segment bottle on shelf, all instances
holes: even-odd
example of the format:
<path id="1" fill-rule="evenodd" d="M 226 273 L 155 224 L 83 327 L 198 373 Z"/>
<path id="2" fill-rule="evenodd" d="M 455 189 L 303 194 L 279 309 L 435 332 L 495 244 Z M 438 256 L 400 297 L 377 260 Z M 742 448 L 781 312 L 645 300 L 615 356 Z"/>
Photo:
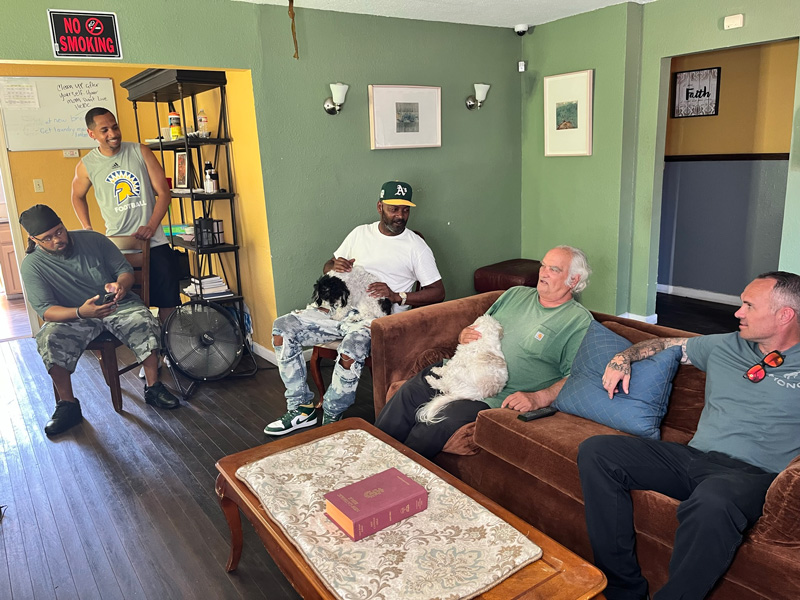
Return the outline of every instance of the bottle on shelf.
<path id="1" fill-rule="evenodd" d="M 173 110 L 169 113 L 168 117 L 168 121 L 170 129 L 170 137 L 172 140 L 176 140 L 182 137 L 181 117 L 178 112 Z"/>
<path id="2" fill-rule="evenodd" d="M 204 170 L 205 170 L 204 187 L 204 191 L 207 193 L 215 193 L 219 191 L 219 181 L 217 173 L 211 166 L 211 162 L 206 160 Z"/>
<path id="3" fill-rule="evenodd" d="M 204 110 L 201 108 L 197 115 L 198 135 L 203 138 L 211 136 L 208 127 L 208 117 Z"/>

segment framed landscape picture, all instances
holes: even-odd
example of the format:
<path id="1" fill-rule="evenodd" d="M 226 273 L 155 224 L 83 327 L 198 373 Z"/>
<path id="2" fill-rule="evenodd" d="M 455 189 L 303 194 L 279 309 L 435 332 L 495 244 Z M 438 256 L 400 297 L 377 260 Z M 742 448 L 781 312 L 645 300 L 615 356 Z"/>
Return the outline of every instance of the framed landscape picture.
<path id="1" fill-rule="evenodd" d="M 714 116 L 718 114 L 719 108 L 720 79 L 721 71 L 719 67 L 673 73 L 672 118 Z"/>
<path id="2" fill-rule="evenodd" d="M 368 85 L 371 149 L 418 148 L 441 147 L 441 87 L 409 86 Z"/>
<path id="3" fill-rule="evenodd" d="M 576 72 L 544 77 L 544 126 L 545 156 L 587 156 L 592 154 L 593 77 L 593 69 Z"/>

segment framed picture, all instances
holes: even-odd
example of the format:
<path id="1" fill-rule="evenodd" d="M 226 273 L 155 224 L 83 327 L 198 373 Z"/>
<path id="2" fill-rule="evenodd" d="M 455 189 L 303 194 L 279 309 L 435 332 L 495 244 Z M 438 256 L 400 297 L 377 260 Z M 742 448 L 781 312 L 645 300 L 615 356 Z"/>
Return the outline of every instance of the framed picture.
<path id="1" fill-rule="evenodd" d="M 441 87 L 408 86 L 368 85 L 371 149 L 420 148 L 441 146 Z"/>
<path id="2" fill-rule="evenodd" d="M 187 153 L 183 151 L 181 152 L 175 152 L 175 167 L 174 180 L 176 188 L 188 188 L 188 174 Z"/>
<path id="3" fill-rule="evenodd" d="M 545 156 L 587 156 L 592 154 L 593 76 L 593 69 L 576 72 L 544 77 L 544 128 Z"/>
<path id="4" fill-rule="evenodd" d="M 719 67 L 673 73 L 672 118 L 714 116 L 718 114 L 719 104 L 719 89 L 721 71 Z"/>

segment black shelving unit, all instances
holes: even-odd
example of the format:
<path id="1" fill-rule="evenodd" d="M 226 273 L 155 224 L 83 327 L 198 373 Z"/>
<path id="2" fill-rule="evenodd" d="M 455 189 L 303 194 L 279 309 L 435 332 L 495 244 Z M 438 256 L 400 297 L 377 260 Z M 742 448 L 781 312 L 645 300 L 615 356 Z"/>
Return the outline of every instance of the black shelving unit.
<path id="1" fill-rule="evenodd" d="M 199 247 L 175 235 L 169 235 L 172 246 L 189 250 L 193 260 L 192 274 L 200 280 L 200 294 L 191 299 L 204 298 L 201 277 L 213 274 L 214 258 L 220 268 L 220 273 L 233 293 L 232 297 L 216 298 L 218 302 L 241 302 L 241 291 L 238 234 L 236 227 L 235 196 L 229 147 L 231 140 L 227 118 L 226 75 L 220 71 L 199 71 L 176 69 L 148 69 L 120 84 L 128 90 L 128 99 L 133 103 L 138 137 L 141 144 L 139 103 L 153 103 L 156 132 L 159 141 L 147 145 L 159 153 L 163 166 L 165 153 L 185 152 L 187 161 L 187 188 L 172 188 L 172 198 L 178 200 L 181 223 L 195 224 L 198 217 L 212 218 L 212 210 L 222 202 L 229 208 L 230 228 L 229 242 Z M 196 95 L 218 90 L 220 94 L 219 119 L 216 130 L 217 136 L 204 138 L 188 135 L 187 125 L 191 123 L 197 132 L 198 128 Z M 159 106 L 179 103 L 182 125 L 183 137 L 176 140 L 165 140 L 160 135 L 162 124 Z M 214 153 L 212 164 L 219 170 L 220 160 L 224 161 L 226 168 L 224 179 L 220 181 L 220 193 L 205 193 L 202 189 L 201 167 Z M 232 273 L 227 272 L 218 254 L 233 253 L 234 268 Z M 170 234 L 173 218 L 171 210 L 169 214 Z"/>
<path id="2" fill-rule="evenodd" d="M 227 206 L 230 231 L 224 231 L 224 243 L 199 246 L 173 234 L 173 214 L 169 211 L 170 242 L 174 248 L 182 248 L 190 254 L 191 272 L 201 284 L 198 296 L 183 295 L 190 300 L 209 300 L 222 304 L 236 303 L 240 326 L 245 333 L 244 314 L 244 302 L 241 289 L 239 249 L 236 215 L 235 196 L 230 150 L 231 139 L 228 121 L 225 72 L 219 71 L 201 71 L 178 69 L 148 69 L 120 84 L 128 91 L 128 98 L 133 104 L 138 140 L 142 143 L 139 103 L 152 103 L 154 107 L 155 135 L 159 141 L 146 144 L 159 156 L 163 166 L 166 153 L 171 153 L 186 152 L 188 188 L 172 188 L 171 198 L 178 201 L 181 223 L 195 225 L 198 217 L 213 218 L 214 207 Z M 219 118 L 216 129 L 212 129 L 217 137 L 188 136 L 187 124 L 192 124 L 195 132 L 199 130 L 198 125 L 196 95 L 219 90 Z M 166 140 L 161 137 L 162 120 L 158 105 L 167 106 L 171 104 L 179 106 L 183 136 L 176 140 Z M 202 289 L 202 277 L 215 274 L 221 275 L 232 292 L 231 296 L 206 298 Z M 201 169 L 205 160 L 210 160 L 220 175 L 220 192 L 204 193 Z M 231 255 L 234 269 L 226 270 L 222 259 L 223 255 Z M 220 273 L 213 272 L 214 262 L 219 266 Z M 224 178 L 219 168 L 220 164 L 225 164 Z M 195 228 L 195 240 L 200 239 L 199 232 Z"/>

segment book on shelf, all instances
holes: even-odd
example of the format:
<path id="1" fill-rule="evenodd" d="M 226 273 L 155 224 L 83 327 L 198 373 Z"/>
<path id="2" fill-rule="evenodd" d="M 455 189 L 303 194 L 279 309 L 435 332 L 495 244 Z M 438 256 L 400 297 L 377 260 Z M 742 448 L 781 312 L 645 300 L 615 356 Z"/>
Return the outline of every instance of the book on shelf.
<path id="1" fill-rule="evenodd" d="M 390 468 L 357 482 L 325 494 L 326 506 L 326 516 L 354 541 L 358 541 L 386 527 L 426 509 L 428 500 L 427 489 L 395 468 Z"/>
<path id="2" fill-rule="evenodd" d="M 229 290 L 225 292 L 209 293 L 203 292 L 202 297 L 204 299 L 216 299 L 234 296 L 234 293 Z"/>
<path id="3" fill-rule="evenodd" d="M 198 295 L 202 292 L 204 296 L 211 294 L 230 293 L 229 287 L 224 283 L 210 284 L 203 283 L 201 287 L 201 285 L 193 283 L 184 288 L 184 292 L 188 295 Z"/>
<path id="4" fill-rule="evenodd" d="M 175 223 L 171 224 L 163 225 L 162 226 L 163 231 L 166 236 L 175 235 L 189 235 L 194 236 L 194 225 L 190 224 L 184 224 Z"/>
<path id="5" fill-rule="evenodd" d="M 204 285 L 208 283 L 220 283 L 224 284 L 224 280 L 219 276 L 212 274 L 201 276 L 199 279 L 195 276 L 191 276 L 190 280 L 194 283 L 198 283 L 202 282 Z"/>

